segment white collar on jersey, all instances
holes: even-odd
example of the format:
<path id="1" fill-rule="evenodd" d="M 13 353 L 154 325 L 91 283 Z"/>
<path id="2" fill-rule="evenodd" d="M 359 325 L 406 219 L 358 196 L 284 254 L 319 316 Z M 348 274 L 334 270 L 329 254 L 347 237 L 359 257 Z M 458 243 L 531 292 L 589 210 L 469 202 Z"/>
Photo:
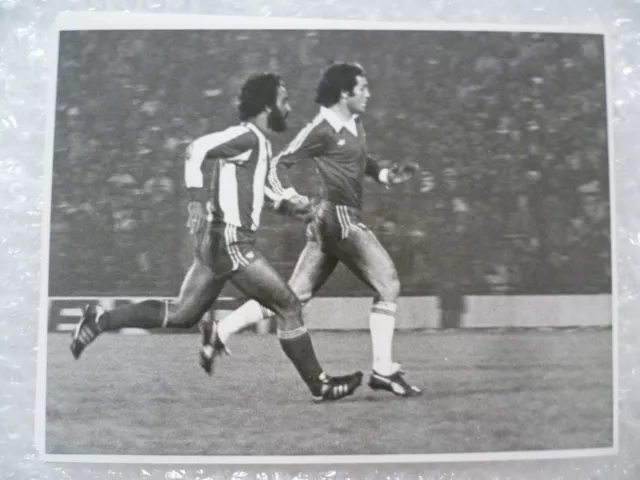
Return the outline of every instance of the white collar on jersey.
<path id="1" fill-rule="evenodd" d="M 260 139 L 267 140 L 266 136 L 264 134 L 260 129 L 250 122 L 242 122 L 241 125 L 253 131 Z"/>
<path id="2" fill-rule="evenodd" d="M 354 136 L 358 136 L 356 121 L 357 115 L 353 115 L 350 120 L 346 120 L 340 117 L 330 109 L 323 106 L 320 109 L 320 115 L 339 133 L 344 127 L 351 132 Z"/>

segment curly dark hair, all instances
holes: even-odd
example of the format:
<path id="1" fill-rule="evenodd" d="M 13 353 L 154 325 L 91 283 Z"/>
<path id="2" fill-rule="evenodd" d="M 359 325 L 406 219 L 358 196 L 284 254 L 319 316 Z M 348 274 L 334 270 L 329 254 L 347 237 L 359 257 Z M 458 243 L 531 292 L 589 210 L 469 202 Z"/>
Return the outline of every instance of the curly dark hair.
<path id="1" fill-rule="evenodd" d="M 277 101 L 278 89 L 283 83 L 279 75 L 272 73 L 261 73 L 252 76 L 245 82 L 241 90 L 238 107 L 239 116 L 241 121 L 245 121 L 258 115 L 264 111 L 266 107 L 274 107 Z"/>

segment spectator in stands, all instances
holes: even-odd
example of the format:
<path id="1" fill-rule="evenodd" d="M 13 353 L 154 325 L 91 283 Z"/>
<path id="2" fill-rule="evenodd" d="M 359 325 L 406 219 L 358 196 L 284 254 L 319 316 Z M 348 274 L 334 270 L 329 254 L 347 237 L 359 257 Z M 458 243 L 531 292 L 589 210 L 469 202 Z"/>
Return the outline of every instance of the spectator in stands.
<path id="1" fill-rule="evenodd" d="M 428 41 L 399 32 L 403 41 L 381 43 L 375 32 L 310 32 L 282 38 L 280 32 L 175 33 L 183 37 L 151 32 L 87 32 L 82 42 L 61 44 L 53 209 L 54 226 L 51 271 L 60 295 L 74 295 L 93 289 L 112 294 L 169 294 L 178 288 L 181 273 L 179 255 L 183 239 L 162 230 L 160 216 L 175 224 L 185 224 L 183 207 L 162 197 L 181 194 L 180 150 L 191 138 L 221 126 L 235 113 L 234 105 L 224 100 L 246 73 L 275 64 L 297 82 L 288 87 L 295 98 L 310 98 L 311 80 L 326 64 L 323 51 L 358 58 L 372 73 L 378 100 L 367 119 L 370 149 L 382 157 L 417 159 L 431 175 L 400 191 L 373 190 L 367 202 L 373 226 L 394 222 L 395 234 L 381 237 L 396 257 L 405 293 L 436 294 L 440 260 L 450 262 L 467 294 L 486 292 L 487 281 L 500 283 L 511 292 L 528 293 L 606 291 L 610 281 L 608 170 L 604 77 L 601 66 L 602 50 L 592 39 L 531 34 L 475 34 L 443 35 L 431 32 Z M 283 272 L 291 271 L 299 250 L 300 224 L 282 221 L 269 231 L 267 222 L 263 241 Z M 443 238 L 437 205 L 453 205 L 455 212 L 447 221 L 458 228 L 458 239 L 450 244 Z M 316 187 L 314 171 L 299 171 L 296 184 L 307 184 L 309 193 Z M 131 263 L 139 264 L 139 273 L 127 284 L 117 283 Z M 246 55 L 247 40 L 257 45 L 279 44 L 279 51 L 258 48 Z M 104 274 L 99 282 L 91 276 L 92 264 L 100 258 Z M 368 293 L 353 281 L 346 285 L 352 295 Z M 308 118 L 315 106 L 302 104 L 299 118 Z M 491 254 L 495 245 L 505 239 L 502 256 Z M 214 57 L 220 67 L 212 71 L 204 59 Z M 175 275 L 158 274 L 159 267 L 176 271 Z M 366 42 L 353 42 L 353 35 L 364 35 Z M 232 79 L 226 71 L 239 72 Z"/>

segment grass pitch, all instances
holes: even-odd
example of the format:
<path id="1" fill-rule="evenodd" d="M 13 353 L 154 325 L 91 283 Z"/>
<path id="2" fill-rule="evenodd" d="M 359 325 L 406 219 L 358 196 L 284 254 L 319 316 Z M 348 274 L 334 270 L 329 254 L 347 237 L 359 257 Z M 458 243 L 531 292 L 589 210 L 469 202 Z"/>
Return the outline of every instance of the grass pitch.
<path id="1" fill-rule="evenodd" d="M 610 330 L 482 332 L 397 332 L 394 353 L 413 382 L 425 388 L 423 397 L 405 400 L 384 392 L 372 392 L 364 383 L 354 396 L 337 402 L 316 405 L 281 350 L 276 337 L 247 334 L 236 337 L 230 346 L 234 356 L 223 358 L 211 379 L 197 365 L 199 335 L 103 335 L 75 362 L 68 348 L 69 334 L 50 334 L 48 346 L 46 452 L 52 454 L 217 455 L 429 454 L 611 447 L 613 438 L 612 339 Z M 367 375 L 370 369 L 370 341 L 368 332 L 311 332 L 318 355 L 328 373 L 345 373 L 359 368 Z"/>

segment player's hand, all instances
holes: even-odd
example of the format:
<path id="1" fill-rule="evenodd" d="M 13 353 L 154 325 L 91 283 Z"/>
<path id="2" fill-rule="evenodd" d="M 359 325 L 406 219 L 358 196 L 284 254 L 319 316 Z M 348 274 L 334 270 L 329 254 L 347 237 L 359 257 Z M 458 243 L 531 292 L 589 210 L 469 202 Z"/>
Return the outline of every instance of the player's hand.
<path id="1" fill-rule="evenodd" d="M 313 221 L 317 216 L 321 207 L 322 200 L 319 198 L 313 197 L 308 199 L 308 203 L 305 208 L 300 209 L 296 215 L 296 217 L 301 219 L 305 223 L 307 224 Z"/>
<path id="2" fill-rule="evenodd" d="M 309 197 L 302 195 L 296 195 L 286 201 L 289 203 L 289 210 L 293 215 L 298 216 L 306 212 L 309 208 L 311 203 Z"/>
<path id="3" fill-rule="evenodd" d="M 205 208 L 203 203 L 198 201 L 190 201 L 188 205 L 188 219 L 187 226 L 189 229 L 191 235 L 195 235 L 201 231 L 204 226 L 206 222 L 206 215 Z"/>
<path id="4" fill-rule="evenodd" d="M 304 215 L 310 208 L 311 202 L 307 196 L 295 194 L 289 198 L 283 198 L 274 202 L 274 209 L 279 213 L 294 217 L 299 217 Z"/>
<path id="5" fill-rule="evenodd" d="M 389 168 L 386 178 L 386 182 L 383 182 L 387 185 L 395 185 L 403 183 L 411 179 L 420 171 L 420 167 L 417 163 L 413 162 L 409 162 L 402 164 L 395 164 Z"/>

